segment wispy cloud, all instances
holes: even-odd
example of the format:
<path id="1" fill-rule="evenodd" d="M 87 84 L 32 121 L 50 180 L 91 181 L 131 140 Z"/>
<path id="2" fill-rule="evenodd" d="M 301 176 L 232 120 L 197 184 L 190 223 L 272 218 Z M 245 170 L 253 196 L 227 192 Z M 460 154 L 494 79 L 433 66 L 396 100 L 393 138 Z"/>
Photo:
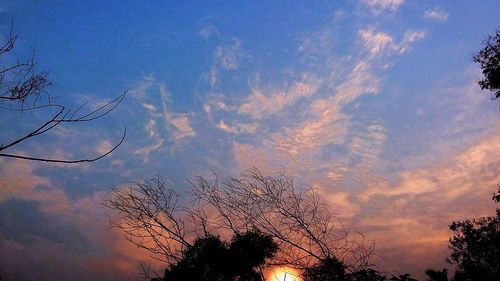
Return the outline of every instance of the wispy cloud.
<path id="1" fill-rule="evenodd" d="M 426 19 L 432 20 L 439 21 L 443 22 L 448 20 L 449 14 L 447 11 L 441 8 L 433 8 L 435 9 L 426 10 L 424 13 L 423 17 Z"/>
<path id="2" fill-rule="evenodd" d="M 196 133 L 190 125 L 190 121 L 187 114 L 183 113 L 175 113 L 169 110 L 169 96 L 167 91 L 165 85 L 160 85 L 160 92 L 162 104 L 163 114 L 164 121 L 167 126 L 169 130 L 169 135 L 176 141 L 186 138 L 192 137 L 196 136 Z"/>
<path id="3" fill-rule="evenodd" d="M 393 38 L 389 35 L 385 33 L 381 32 L 377 32 L 371 29 L 364 29 L 359 31 L 359 34 L 364 46 L 373 56 L 378 54 L 393 42 Z"/>
<path id="4" fill-rule="evenodd" d="M 199 32 L 200 36 L 207 41 L 213 37 L 218 37 L 220 36 L 220 32 L 217 27 L 213 24 L 208 24 L 202 28 Z"/>
<path id="5" fill-rule="evenodd" d="M 377 15 L 384 11 L 388 11 L 395 12 L 404 2 L 404 0 L 362 0 L 363 3 L 370 7 L 373 13 Z"/>
<path id="6" fill-rule="evenodd" d="M 222 68 L 228 70 L 236 70 L 240 66 L 241 60 L 245 57 L 245 53 L 242 48 L 242 42 L 237 39 L 233 39 L 229 44 L 221 45 L 216 48 L 214 52 L 214 56 L 219 63 Z"/>
<path id="7" fill-rule="evenodd" d="M 177 113 L 171 107 L 169 94 L 164 84 L 157 82 L 155 78 L 151 76 L 141 81 L 136 88 L 131 91 L 137 103 L 138 107 L 146 111 L 148 117 L 143 120 L 143 129 L 147 136 L 149 141 L 141 146 L 134 149 L 133 154 L 140 156 L 144 164 L 148 162 L 152 154 L 156 153 L 166 146 L 170 146 L 170 148 L 177 147 L 185 140 L 196 136 L 196 132 L 191 124 L 191 113 Z"/>
<path id="8" fill-rule="evenodd" d="M 410 47 L 413 43 L 417 42 L 426 37 L 426 32 L 421 30 L 420 31 L 412 30 L 408 30 L 405 34 L 403 39 L 400 43 L 399 45 L 395 46 L 395 48 L 400 54 L 407 52 Z"/>
<path id="9" fill-rule="evenodd" d="M 315 77 L 311 77 L 307 75 L 303 75 L 299 81 L 293 82 L 291 86 L 284 90 L 261 89 L 258 85 L 251 87 L 251 93 L 241 105 L 239 106 L 238 111 L 239 114 L 247 115 L 254 119 L 262 119 L 279 112 L 289 106 L 293 105 L 298 99 L 311 96 L 316 92 L 323 82 Z M 258 80 L 257 82 L 254 84 L 258 84 Z"/>
<path id="10" fill-rule="evenodd" d="M 223 95 L 208 100 L 203 107 L 215 127 L 231 135 L 245 134 L 245 138 L 232 139 L 233 154 L 241 169 L 261 165 L 268 168 L 284 165 L 291 174 L 301 174 L 302 170 L 319 178 L 341 182 L 346 174 L 365 174 L 378 165 L 386 138 L 386 129 L 380 120 L 369 122 L 352 121 L 356 119 L 353 107 L 362 96 L 378 94 L 381 89 L 383 80 L 380 74 L 395 58 L 407 52 L 414 43 L 425 37 L 425 32 L 421 31 L 407 30 L 404 34 L 397 36 L 371 28 L 359 29 L 357 39 L 361 44 L 361 48 L 344 57 L 338 57 L 331 53 L 334 34 L 327 29 L 311 34 L 312 38 L 325 38 L 323 46 L 313 48 L 306 37 L 302 36 L 297 49 L 298 55 L 321 71 L 303 71 L 301 75 L 294 74 L 280 84 L 262 86 L 258 78 L 249 84 L 249 93 L 238 105 L 233 99 L 231 104 L 225 101 Z M 321 58 L 309 60 L 308 57 Z"/>
<path id="11" fill-rule="evenodd" d="M 362 43 L 365 49 L 369 52 L 371 56 L 384 55 L 390 54 L 394 52 L 402 54 L 408 51 L 412 44 L 421 40 L 426 36 L 426 32 L 421 30 L 418 31 L 414 30 L 407 30 L 404 35 L 400 42 L 394 42 L 393 37 L 386 33 L 379 31 L 369 28 L 371 29 L 360 29 L 359 34 Z"/>
<path id="12" fill-rule="evenodd" d="M 399 174 L 398 183 L 393 183 L 383 180 L 373 181 L 358 197 L 359 201 L 363 207 L 355 220 L 357 226 L 366 230 L 367 236 L 375 240 L 382 245 L 379 249 L 394 267 L 401 267 L 402 264 L 421 267 L 429 266 L 436 261 L 436 256 L 442 260 L 445 255 L 446 244 L 450 233 L 445 226 L 456 220 L 471 217 L 490 215 L 494 214 L 494 204 L 489 202 L 496 185 L 500 180 L 500 176 L 496 172 L 500 167 L 500 145 L 497 141 L 500 130 L 478 141 L 463 151 L 448 159 L 442 159 L 440 162 L 426 168 L 405 171 Z M 410 250 L 416 248 L 423 250 L 416 252 Z M 397 261 L 395 256 L 398 252 Z"/>
<path id="13" fill-rule="evenodd" d="M 230 125 L 226 124 L 223 119 L 219 122 L 216 127 L 225 132 L 235 134 L 255 134 L 258 127 L 258 123 L 250 123 L 246 124 L 235 121 Z"/>

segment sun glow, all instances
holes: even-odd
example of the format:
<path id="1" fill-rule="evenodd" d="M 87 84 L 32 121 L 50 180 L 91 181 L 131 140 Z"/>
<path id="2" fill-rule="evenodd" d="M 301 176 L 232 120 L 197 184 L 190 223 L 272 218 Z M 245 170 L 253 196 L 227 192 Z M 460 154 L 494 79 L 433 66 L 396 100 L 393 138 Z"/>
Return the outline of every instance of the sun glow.
<path id="1" fill-rule="evenodd" d="M 268 276 L 266 280 L 269 281 L 302 281 L 299 274 L 297 270 L 287 267 L 280 267 L 271 271 Z"/>

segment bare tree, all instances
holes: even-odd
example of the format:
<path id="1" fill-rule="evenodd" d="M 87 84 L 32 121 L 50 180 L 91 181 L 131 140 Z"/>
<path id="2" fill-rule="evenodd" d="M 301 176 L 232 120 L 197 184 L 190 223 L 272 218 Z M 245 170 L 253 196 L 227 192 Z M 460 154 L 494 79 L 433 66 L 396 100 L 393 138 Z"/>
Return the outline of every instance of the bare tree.
<path id="1" fill-rule="evenodd" d="M 135 183 L 127 187 L 118 188 L 114 188 L 107 198 L 104 199 L 104 205 L 114 210 L 118 211 L 118 217 L 114 220 L 110 221 L 112 227 L 116 227 L 122 230 L 125 238 L 132 243 L 141 248 L 145 249 L 151 253 L 152 257 L 170 264 L 181 260 L 183 251 L 193 243 L 187 239 L 189 232 L 186 226 L 186 219 L 189 211 L 184 207 L 178 204 L 179 197 L 174 190 L 166 187 L 165 182 L 159 177 L 141 183 Z M 187 223 L 192 223 L 188 219 Z"/>
<path id="2" fill-rule="evenodd" d="M 164 182 L 159 178 L 141 183 L 137 183 L 125 188 L 116 188 L 105 200 L 105 205 L 118 211 L 118 216 L 112 221 L 112 225 L 122 230 L 126 238 L 136 245 L 149 251 L 153 257 L 171 263 L 178 260 L 183 249 L 190 246 L 195 237 L 212 232 L 233 234 L 256 230 L 273 238 L 279 246 L 279 251 L 269 264 L 292 266 L 302 270 L 320 261 L 335 258 L 346 264 L 348 270 L 355 271 L 368 267 L 369 258 L 373 251 L 373 244 L 368 245 L 350 238 L 349 232 L 320 200 L 318 192 L 308 187 L 301 189 L 294 186 L 292 179 L 283 173 L 271 176 L 264 176 L 257 168 L 246 172 L 237 178 L 230 178 L 220 183 L 217 178 L 212 182 L 202 177 L 197 177 L 192 183 L 192 190 L 190 194 L 194 200 L 194 204 L 191 208 L 180 206 L 178 202 L 179 197 L 173 190 L 166 187 Z"/>
<path id="3" fill-rule="evenodd" d="M 276 174 L 272 176 L 265 176 L 257 168 L 245 172 L 238 178 L 230 178 L 222 182 L 216 181 L 210 182 L 202 177 L 197 177 L 193 185 L 193 193 L 202 213 L 208 207 L 217 210 L 215 221 L 206 223 L 234 231 L 257 229 L 264 233 L 272 236 L 281 248 L 274 261 L 276 264 L 289 265 L 302 269 L 307 268 L 320 261 L 334 258 L 343 262 L 349 270 L 356 271 L 368 266 L 369 258 L 373 251 L 373 245 L 364 243 L 362 234 L 361 241 L 352 239 L 348 229 L 344 227 L 341 221 L 331 213 L 330 208 L 321 202 L 318 192 L 311 187 L 297 188 L 290 177 L 283 173 Z M 199 219 L 199 224 L 205 220 Z"/>
<path id="4" fill-rule="evenodd" d="M 8 111 L 27 112 L 42 111 L 50 115 L 46 119 L 41 121 L 40 125 L 20 137 L 0 143 L 0 157 L 5 157 L 29 160 L 62 163 L 71 163 L 92 162 L 100 159 L 112 153 L 124 140 L 126 133 L 126 127 L 121 138 L 111 149 L 104 153 L 95 157 L 71 160 L 72 159 L 60 159 L 48 157 L 39 157 L 27 155 L 23 155 L 12 151 L 20 144 L 46 133 L 55 128 L 63 124 L 87 122 L 96 120 L 106 115 L 115 109 L 122 101 L 125 96 L 126 92 L 108 102 L 96 109 L 85 111 L 86 102 L 74 110 L 59 103 L 55 103 L 54 100 L 46 90 L 53 83 L 48 77 L 48 71 L 36 71 L 35 55 L 33 50 L 31 57 L 23 61 L 18 60 L 10 64 L 6 63 L 8 59 L 1 60 L 2 64 L 0 67 L 0 110 Z M 15 43 L 18 38 L 18 34 L 12 34 L 12 24 L 11 29 L 6 39 L 4 44 L 0 46 L 0 58 L 6 56 L 14 47 Z M 13 128 L 17 124 L 12 124 Z"/>

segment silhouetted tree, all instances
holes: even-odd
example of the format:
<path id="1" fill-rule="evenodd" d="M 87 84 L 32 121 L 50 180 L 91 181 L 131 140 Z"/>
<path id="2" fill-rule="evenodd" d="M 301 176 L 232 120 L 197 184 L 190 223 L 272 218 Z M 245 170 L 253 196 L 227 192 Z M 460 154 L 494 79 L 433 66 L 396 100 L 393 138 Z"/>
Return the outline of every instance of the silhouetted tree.
<path id="1" fill-rule="evenodd" d="M 346 266 L 340 261 L 336 259 L 331 259 L 327 260 L 322 260 L 317 264 L 304 270 L 302 276 L 304 281 L 385 281 L 389 280 L 394 281 L 416 281 L 416 279 L 411 278 L 410 274 L 402 274 L 398 276 L 389 277 L 376 269 L 372 268 L 367 268 L 352 272 L 349 272 Z"/>
<path id="2" fill-rule="evenodd" d="M 0 115 L 1 111 L 34 112 L 43 112 L 49 115 L 45 120 L 32 120 L 33 124 L 40 124 L 30 131 L 26 132 L 23 136 L 0 143 L 0 157 L 14 158 L 28 160 L 62 163 L 69 163 L 92 162 L 102 158 L 108 155 L 116 149 L 124 140 L 126 133 L 126 128 L 121 138 L 113 147 L 103 154 L 93 157 L 73 160 L 48 157 L 40 157 L 22 154 L 14 151 L 18 145 L 46 133 L 60 125 L 94 121 L 106 115 L 116 108 L 121 102 L 126 94 L 124 93 L 94 110 L 83 112 L 84 104 L 73 110 L 60 103 L 56 103 L 46 91 L 47 87 L 51 86 L 52 82 L 48 77 L 48 71 L 36 71 L 35 66 L 36 66 L 34 54 L 30 57 L 23 61 L 17 60 L 11 64 L 7 63 L 11 60 L 4 58 L 14 47 L 15 43 L 18 38 L 18 34 L 13 34 L 11 26 L 11 31 L 7 36 L 4 43 L 0 45 Z M 2 128 L 2 130 L 14 130 L 19 124 L 13 123 L 10 128 Z"/>
<path id="3" fill-rule="evenodd" d="M 104 205 L 118 211 L 118 217 L 111 222 L 113 226 L 121 229 L 126 239 L 138 246 L 149 251 L 153 257 L 169 264 L 178 263 L 192 243 L 189 237 L 203 237 L 208 233 L 244 233 L 258 229 L 262 234 L 272 237 L 280 249 L 269 262 L 270 265 L 284 265 L 300 269 L 306 269 L 323 261 L 338 260 L 352 273 L 367 268 L 368 260 L 373 250 L 372 243 L 367 247 L 362 243 L 350 238 L 348 231 L 321 201 L 317 192 L 309 187 L 300 189 L 294 186 L 292 179 L 284 174 L 264 176 L 257 168 L 246 172 L 237 178 L 230 178 L 220 183 L 217 178 L 213 181 L 209 181 L 202 177 L 197 177 L 192 184 L 191 196 L 195 198 L 195 206 L 187 208 L 179 204 L 179 196 L 159 177 L 140 183 L 136 183 L 127 187 L 115 188 L 105 200 Z"/>
<path id="4" fill-rule="evenodd" d="M 486 89 L 494 92 L 493 99 L 497 99 L 500 98 L 500 30 L 497 30 L 494 36 L 488 36 L 484 43 L 484 49 L 480 50 L 478 54 L 474 56 L 473 60 L 478 63 L 479 63 L 484 77 L 484 79 L 480 80 L 478 83 L 482 89 Z"/>
<path id="5" fill-rule="evenodd" d="M 279 246 L 280 250 L 273 260 L 274 263 L 294 267 L 298 269 L 305 269 L 322 262 L 338 260 L 352 272 L 366 268 L 368 261 L 373 250 L 373 245 L 366 246 L 361 238 L 358 242 L 350 237 L 347 229 L 343 227 L 341 221 L 332 214 L 329 207 L 323 204 L 317 191 L 309 187 L 299 188 L 295 186 L 292 179 L 283 173 L 265 177 L 257 168 L 247 171 L 237 178 L 229 178 L 222 182 L 217 179 L 211 182 L 199 176 L 193 184 L 192 192 L 200 205 L 207 206 L 218 215 L 214 220 L 210 221 L 210 216 L 204 214 L 202 210 L 194 215 L 198 225 L 206 225 L 215 224 L 221 228 L 234 231 L 240 231 L 248 229 L 257 229 L 266 234 L 272 236 Z"/>
<path id="6" fill-rule="evenodd" d="M 345 266 L 342 262 L 335 258 L 325 259 L 320 261 L 317 265 L 305 269 L 303 273 L 303 277 L 304 281 L 344 281 L 348 280 Z"/>
<path id="7" fill-rule="evenodd" d="M 265 263 L 266 259 L 270 258 L 275 254 L 278 249 L 271 237 L 254 230 L 241 234 L 234 235 L 230 243 L 223 242 L 218 236 L 210 235 L 196 239 L 193 244 L 184 251 L 182 258 L 178 263 L 172 265 L 166 270 L 163 278 L 154 278 L 153 281 L 182 281 L 186 280 L 195 281 L 264 281 L 263 275 L 259 268 Z"/>
<path id="8" fill-rule="evenodd" d="M 453 280 L 459 281 L 466 280 L 482 280 L 486 281 L 493 280 L 500 280 L 500 209 L 496 209 L 496 217 L 482 217 L 478 219 L 457 221 L 450 224 L 450 229 L 454 232 L 454 236 L 449 240 L 449 248 L 453 251 L 447 260 L 458 264 Z M 500 196 L 500 185 L 497 194 L 494 194 L 492 199 L 498 203 Z"/>
<path id="9" fill-rule="evenodd" d="M 438 270 L 430 269 L 429 269 L 425 272 L 427 276 L 428 276 L 427 281 L 448 281 L 448 276 L 447 269 Z"/>
<path id="10" fill-rule="evenodd" d="M 383 281 L 387 280 L 387 276 L 383 274 L 378 271 L 378 270 L 370 268 L 366 268 L 368 269 L 363 269 L 349 274 L 350 280 L 355 281 Z"/>
<path id="11" fill-rule="evenodd" d="M 398 276 L 391 277 L 389 280 L 394 281 L 417 281 L 417 280 L 411 277 L 410 274 L 406 273 L 407 274 L 402 274 Z"/>

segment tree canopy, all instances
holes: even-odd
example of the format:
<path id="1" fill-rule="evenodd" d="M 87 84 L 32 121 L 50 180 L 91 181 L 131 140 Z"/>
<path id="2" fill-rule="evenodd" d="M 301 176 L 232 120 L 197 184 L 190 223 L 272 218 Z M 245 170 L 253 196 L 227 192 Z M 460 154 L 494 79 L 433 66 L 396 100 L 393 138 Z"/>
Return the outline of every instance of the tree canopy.
<path id="1" fill-rule="evenodd" d="M 263 273 L 260 267 L 265 263 L 266 259 L 270 258 L 278 251 L 278 246 L 273 240 L 271 236 L 263 234 L 256 230 L 240 234 L 235 234 L 230 242 L 224 242 L 217 236 L 209 234 L 203 237 L 199 237 L 183 252 L 182 259 L 165 270 L 164 277 L 151 279 L 154 281 L 181 281 L 185 280 L 196 281 L 264 281 Z"/>
<path id="2" fill-rule="evenodd" d="M 457 269 L 455 273 L 454 280 L 458 281 L 467 280 L 482 280 L 487 281 L 500 279 L 500 209 L 496 209 L 496 216 L 482 217 L 477 219 L 456 221 L 449 226 L 455 235 L 449 240 L 449 247 L 452 251 L 448 261 L 457 264 Z M 500 199 L 500 187 L 492 199 L 498 203 Z"/>
<path id="3" fill-rule="evenodd" d="M 119 217 L 112 221 L 112 225 L 122 230 L 126 239 L 138 246 L 147 250 L 156 258 L 170 264 L 178 262 L 182 257 L 182 253 L 192 245 L 192 237 L 202 237 L 209 232 L 242 233 L 255 229 L 272 238 L 280 248 L 272 260 L 273 264 L 290 266 L 299 269 L 305 269 L 324 260 L 338 259 L 352 272 L 366 268 L 373 249 L 373 244 L 366 245 L 361 237 L 359 241 L 349 236 L 349 232 L 342 224 L 320 200 L 318 192 L 308 187 L 300 188 L 296 187 L 291 178 L 284 173 L 266 176 L 256 169 L 247 171 L 237 178 L 229 178 L 220 182 L 218 178 L 212 181 L 199 177 L 193 182 L 191 192 L 187 194 L 195 201 L 195 205 L 191 207 L 182 206 L 179 202 L 179 195 L 159 177 L 140 183 L 136 183 L 127 187 L 115 188 L 105 201 L 105 205 L 120 212 Z"/>
<path id="4" fill-rule="evenodd" d="M 479 63 L 483 74 L 484 78 L 478 82 L 481 88 L 493 91 L 493 99 L 497 99 L 500 98 L 500 30 L 497 30 L 494 36 L 488 36 L 484 43 L 484 48 L 479 51 L 474 57 L 473 60 L 478 63 Z"/>

